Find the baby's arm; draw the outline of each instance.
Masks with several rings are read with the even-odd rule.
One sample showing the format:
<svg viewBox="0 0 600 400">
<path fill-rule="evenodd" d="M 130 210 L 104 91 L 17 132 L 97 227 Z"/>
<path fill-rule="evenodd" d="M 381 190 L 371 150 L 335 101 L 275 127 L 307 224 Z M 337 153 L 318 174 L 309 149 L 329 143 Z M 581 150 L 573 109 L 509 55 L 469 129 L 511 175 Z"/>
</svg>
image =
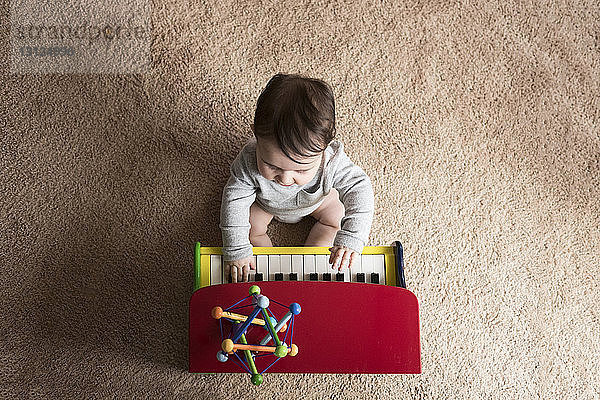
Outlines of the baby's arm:
<svg viewBox="0 0 600 400">
<path fill-rule="evenodd" d="M 330 260 L 334 265 L 339 263 L 340 268 L 345 265 L 352 264 L 358 254 L 362 253 L 363 248 L 367 243 L 371 227 L 374 211 L 374 195 L 370 179 L 361 168 L 352 163 L 342 150 L 334 174 L 333 186 L 338 191 L 340 200 L 344 204 L 345 214 L 341 222 L 341 228 L 337 233 L 332 247 Z"/>
<path fill-rule="evenodd" d="M 244 165 L 243 153 L 239 154 L 232 164 L 230 177 L 224 188 L 222 197 L 220 223 L 222 235 L 224 260 L 226 276 L 230 274 L 230 266 L 235 266 L 239 271 L 231 276 L 234 282 L 241 279 L 243 267 L 252 268 L 252 246 L 249 239 L 250 221 L 249 223 L 250 208 L 256 198 L 256 188 L 253 180 Z"/>
</svg>

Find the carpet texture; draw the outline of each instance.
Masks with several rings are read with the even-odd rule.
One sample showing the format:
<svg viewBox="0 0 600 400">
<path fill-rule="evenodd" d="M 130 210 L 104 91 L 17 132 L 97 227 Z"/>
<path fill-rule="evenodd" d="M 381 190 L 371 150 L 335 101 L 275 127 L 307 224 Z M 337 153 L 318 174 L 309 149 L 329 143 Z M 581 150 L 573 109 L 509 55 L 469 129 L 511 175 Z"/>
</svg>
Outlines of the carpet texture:
<svg viewBox="0 0 600 400">
<path fill-rule="evenodd" d="M 153 1 L 151 63 L 146 74 L 10 74 L 8 0 L 1 3 L 0 224 L 0 398 L 251 398 L 596 399 L 600 396 L 600 7 L 593 1 L 436 2 L 300 1 Z M 269 78 L 277 72 L 300 73 L 330 82 L 337 100 L 337 132 L 349 156 L 372 177 L 377 204 L 369 245 L 404 242 L 407 284 L 420 301 L 423 374 L 410 376 L 267 375 L 263 386 L 252 388 L 246 375 L 194 375 L 187 373 L 187 303 L 192 291 L 193 242 L 220 245 L 219 219 L 220 198 L 231 161 L 248 138 L 256 99 Z M 269 231 L 276 245 L 300 245 L 312 225 L 307 219 L 296 225 L 272 224 Z"/>
</svg>

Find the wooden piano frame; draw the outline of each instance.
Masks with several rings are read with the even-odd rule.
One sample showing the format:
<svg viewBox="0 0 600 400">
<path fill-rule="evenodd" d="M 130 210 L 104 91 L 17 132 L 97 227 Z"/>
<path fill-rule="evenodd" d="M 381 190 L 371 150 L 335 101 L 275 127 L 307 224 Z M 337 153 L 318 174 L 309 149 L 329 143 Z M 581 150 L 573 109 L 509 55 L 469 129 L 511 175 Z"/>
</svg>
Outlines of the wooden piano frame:
<svg viewBox="0 0 600 400">
<path fill-rule="evenodd" d="M 225 307 L 248 295 L 249 286 L 258 285 L 262 294 L 283 304 L 300 303 L 302 310 L 296 320 L 293 340 L 300 350 L 295 357 L 286 356 L 273 365 L 269 372 L 290 373 L 327 373 L 414 374 L 421 373 L 419 316 L 417 299 L 414 294 L 405 288 L 403 250 L 400 241 L 391 246 L 366 246 L 362 254 L 383 254 L 385 258 L 386 283 L 382 284 L 349 282 L 281 281 L 246 282 L 211 285 L 210 256 L 222 254 L 220 247 L 203 247 L 197 242 L 195 250 L 195 268 L 194 291 L 189 302 L 189 371 L 198 373 L 245 372 L 239 366 L 230 361 L 222 363 L 217 360 L 216 354 L 221 348 L 221 325 L 210 315 L 214 306 Z M 253 247 L 254 255 L 327 255 L 330 251 L 325 247 Z M 265 331 L 255 326 L 255 336 L 264 335 Z M 252 333 L 249 328 L 247 337 L 251 337 Z"/>
</svg>

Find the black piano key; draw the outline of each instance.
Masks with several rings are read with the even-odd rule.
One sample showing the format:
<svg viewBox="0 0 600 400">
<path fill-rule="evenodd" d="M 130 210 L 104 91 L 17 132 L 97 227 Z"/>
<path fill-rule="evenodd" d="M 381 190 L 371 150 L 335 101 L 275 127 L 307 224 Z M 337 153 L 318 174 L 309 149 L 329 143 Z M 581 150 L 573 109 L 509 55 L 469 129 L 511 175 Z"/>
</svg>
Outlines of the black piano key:
<svg viewBox="0 0 600 400">
<path fill-rule="evenodd" d="M 283 273 L 275 273 L 275 281 L 283 281 Z"/>
<path fill-rule="evenodd" d="M 297 281 L 297 273 L 293 272 L 295 273 L 290 273 L 289 276 L 289 280 L 292 281 Z"/>
<path fill-rule="evenodd" d="M 357 282 L 361 283 L 360 282 L 364 283 L 365 281 L 365 273 L 357 273 L 357 277 L 356 275 Z"/>
<path fill-rule="evenodd" d="M 231 275 L 228 275 L 227 278 L 227 283 L 232 283 L 232 279 Z"/>
<path fill-rule="evenodd" d="M 256 273 L 255 276 L 255 281 L 263 281 L 263 274 L 261 273 Z"/>
<path fill-rule="evenodd" d="M 341 282 L 345 281 L 344 280 L 344 273 L 337 273 L 336 276 L 336 281 Z"/>
<path fill-rule="evenodd" d="M 310 276 L 309 277 L 310 281 L 318 281 L 318 274 L 316 273 L 310 273 Z"/>
<path fill-rule="evenodd" d="M 323 281 L 331 281 L 331 273 L 323 273 L 322 278 Z"/>
<path fill-rule="evenodd" d="M 371 283 L 379 284 L 379 273 L 374 272 L 372 273 L 371 274 Z"/>
</svg>

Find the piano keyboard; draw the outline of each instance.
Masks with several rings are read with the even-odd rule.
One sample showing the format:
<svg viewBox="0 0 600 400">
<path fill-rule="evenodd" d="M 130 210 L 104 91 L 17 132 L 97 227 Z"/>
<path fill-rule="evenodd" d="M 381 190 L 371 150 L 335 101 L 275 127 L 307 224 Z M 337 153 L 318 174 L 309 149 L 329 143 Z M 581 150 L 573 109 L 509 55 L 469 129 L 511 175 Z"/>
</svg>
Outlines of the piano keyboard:
<svg viewBox="0 0 600 400">
<path fill-rule="evenodd" d="M 330 252 L 327 247 L 253 247 L 256 270 L 250 270 L 249 281 L 308 281 L 331 282 L 351 282 L 375 284 L 384 284 L 396 286 L 396 278 L 398 266 L 397 253 L 394 246 L 367 246 L 356 260 L 354 265 L 351 269 L 345 268 L 341 271 L 333 270 L 328 262 Z M 195 288 L 232 282 L 229 277 L 225 277 L 224 272 L 222 251 L 220 247 L 202 247 L 197 242 L 195 259 L 196 279 Z"/>
<path fill-rule="evenodd" d="M 386 282 L 385 259 L 383 254 L 363 255 L 359 256 L 352 269 L 345 268 L 341 271 L 333 270 L 328 262 L 329 255 L 288 255 L 255 255 L 254 260 L 257 270 L 250 270 L 248 281 L 331 281 L 354 282 L 382 284 Z M 222 284 L 231 282 L 231 278 L 224 276 L 223 260 L 221 255 L 210 255 L 210 285 Z"/>
</svg>

